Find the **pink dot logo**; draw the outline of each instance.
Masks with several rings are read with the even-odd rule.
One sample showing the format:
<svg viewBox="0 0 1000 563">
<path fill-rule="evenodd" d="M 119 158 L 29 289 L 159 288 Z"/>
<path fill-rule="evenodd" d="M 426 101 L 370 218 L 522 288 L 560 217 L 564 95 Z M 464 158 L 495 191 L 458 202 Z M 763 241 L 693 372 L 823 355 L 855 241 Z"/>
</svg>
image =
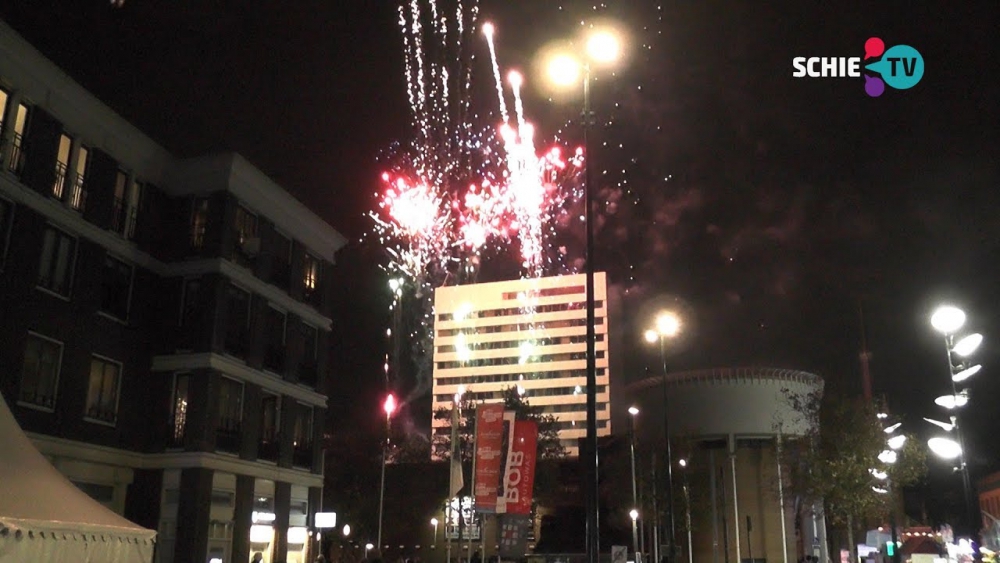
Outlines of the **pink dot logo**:
<svg viewBox="0 0 1000 563">
<path fill-rule="evenodd" d="M 865 49 L 865 54 L 864 59 L 866 60 L 873 57 L 879 57 L 885 52 L 885 46 L 883 40 L 877 37 L 872 37 L 866 40 L 864 47 Z"/>
</svg>

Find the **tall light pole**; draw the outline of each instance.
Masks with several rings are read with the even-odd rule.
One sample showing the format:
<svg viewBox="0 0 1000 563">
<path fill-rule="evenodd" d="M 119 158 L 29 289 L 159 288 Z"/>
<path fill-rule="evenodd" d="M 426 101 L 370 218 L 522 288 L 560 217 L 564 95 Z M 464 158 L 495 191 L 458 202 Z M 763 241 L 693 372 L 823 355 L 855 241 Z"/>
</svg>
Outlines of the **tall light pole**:
<svg viewBox="0 0 1000 563">
<path fill-rule="evenodd" d="M 890 495 L 890 525 L 891 531 L 890 536 L 893 547 L 893 563 L 900 563 L 900 551 L 898 543 L 896 509 L 895 503 L 892 497 L 895 493 L 888 469 L 884 471 L 876 469 L 869 470 L 874 477 L 885 482 L 885 487 L 873 486 L 872 489 L 877 493 Z M 887 466 L 893 465 L 898 459 L 897 451 L 905 445 L 906 436 L 902 434 L 893 434 L 900 428 L 901 424 L 897 423 L 884 428 L 885 433 L 890 436 L 886 443 L 888 449 L 882 451 L 878 456 L 878 460 Z M 878 414 L 880 419 L 886 418 L 888 414 Z"/>
<path fill-rule="evenodd" d="M 676 313 L 669 311 L 663 311 L 657 314 L 654 327 L 646 330 L 644 334 L 645 340 L 651 344 L 658 342 L 662 369 L 662 377 L 664 424 L 664 433 L 666 446 L 667 488 L 667 500 L 668 520 L 670 528 L 666 538 L 668 549 L 666 557 L 668 563 L 673 563 L 675 556 L 675 507 L 673 491 L 672 466 L 673 466 L 670 435 L 667 384 L 666 341 L 680 334 L 681 326 L 680 318 Z"/>
<path fill-rule="evenodd" d="M 436 543 L 438 534 L 438 527 L 439 523 L 438 519 L 435 517 L 430 520 L 430 522 L 434 529 L 434 533 L 432 547 L 436 547 Z"/>
<path fill-rule="evenodd" d="M 597 422 L 596 417 L 596 398 L 597 392 L 596 371 L 595 312 L 594 280 L 595 264 L 593 214 L 593 198 L 595 189 L 590 162 L 593 156 L 591 128 L 594 124 L 594 116 L 591 107 L 591 93 L 592 67 L 612 63 L 618 59 L 621 51 L 620 39 L 615 33 L 605 30 L 597 30 L 588 34 L 583 61 L 570 54 L 561 54 L 553 57 L 548 66 L 549 76 L 554 83 L 563 86 L 579 85 L 582 73 L 583 101 L 582 119 L 585 156 L 585 201 L 586 255 L 585 266 L 587 342 L 587 401 L 586 456 L 580 456 L 586 467 L 586 495 L 587 503 L 586 546 L 588 563 L 598 563 L 599 551 Z"/>
<path fill-rule="evenodd" d="M 683 471 L 683 488 L 685 503 L 685 518 L 687 537 L 687 541 L 688 563 L 693 563 L 692 535 L 691 522 L 691 514 L 690 497 L 688 479 L 688 473 L 687 469 L 688 463 L 686 459 L 680 459 L 678 463 Z"/>
<path fill-rule="evenodd" d="M 382 543 L 383 513 L 385 489 L 385 478 L 387 455 L 390 443 L 391 429 L 391 417 L 396 408 L 396 401 L 394 395 L 390 394 L 386 397 L 383 407 L 386 415 L 386 438 L 383 445 L 382 454 L 381 481 L 380 487 L 378 521 L 377 545 L 381 547 Z"/>
<path fill-rule="evenodd" d="M 629 513 L 632 523 L 632 527 L 633 545 L 638 546 L 638 540 L 637 521 L 639 517 L 639 513 L 637 509 L 632 508 Z M 636 546 L 635 554 L 635 563 L 641 563 L 641 556 L 638 551 L 638 548 Z"/>
<path fill-rule="evenodd" d="M 639 409 L 632 405 L 628 410 L 630 415 L 629 420 L 629 436 L 630 448 L 631 470 L 631 478 L 633 505 L 637 509 L 639 506 L 637 492 L 636 466 L 635 445 L 635 418 L 639 413 Z M 637 554 L 636 561 L 638 563 L 640 550 L 636 530 L 636 522 L 633 518 L 633 551 Z M 636 518 L 638 517 L 638 513 L 636 513 Z"/>
<path fill-rule="evenodd" d="M 963 497 L 970 535 L 975 536 L 978 531 L 978 519 L 974 508 L 973 495 L 967 459 L 967 450 L 958 415 L 958 409 L 969 401 L 965 388 L 959 393 L 956 383 L 964 381 L 979 371 L 980 366 L 969 366 L 963 358 L 972 354 L 981 343 L 983 338 L 981 334 L 975 333 L 956 340 L 957 333 L 964 325 L 967 318 L 963 310 L 953 306 L 940 306 L 932 315 L 930 320 L 932 327 L 944 336 L 952 396 L 938 398 L 937 404 L 956 411 L 952 418 L 952 423 L 956 434 L 958 450 L 959 469 L 962 475 Z M 928 444 L 933 451 L 936 447 L 929 442 Z"/>
</svg>

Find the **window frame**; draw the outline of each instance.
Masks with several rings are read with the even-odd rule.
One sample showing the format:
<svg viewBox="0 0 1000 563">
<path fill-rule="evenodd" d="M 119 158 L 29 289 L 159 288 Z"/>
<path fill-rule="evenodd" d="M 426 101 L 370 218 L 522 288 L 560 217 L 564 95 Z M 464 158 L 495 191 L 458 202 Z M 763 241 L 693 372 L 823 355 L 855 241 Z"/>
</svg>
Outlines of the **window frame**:
<svg viewBox="0 0 1000 563">
<path fill-rule="evenodd" d="M 41 280 L 42 252 L 39 252 L 39 261 L 35 284 L 36 289 L 67 301 L 72 299 L 73 290 L 75 279 L 75 268 L 79 253 L 79 237 L 72 234 L 50 222 L 45 224 L 45 228 L 42 234 L 42 251 L 44 251 L 44 244 L 45 234 L 50 230 L 73 241 L 72 252 L 72 257 L 67 269 L 68 272 L 67 289 L 66 295 L 62 294 L 55 290 L 41 284 Z M 54 260 L 51 265 L 54 266 L 55 262 Z"/>
<path fill-rule="evenodd" d="M 237 236 L 236 243 L 241 249 L 247 240 L 260 237 L 260 226 L 259 215 L 242 202 L 238 202 L 233 217 L 233 228 Z M 249 236 L 243 231 L 246 226 L 248 218 L 252 218 L 253 231 Z M 243 216 L 243 222 L 239 221 L 241 211 Z"/>
<path fill-rule="evenodd" d="M 170 435 L 167 443 L 174 444 L 183 444 L 186 432 L 187 415 L 191 400 L 190 393 L 193 376 L 193 372 L 187 371 L 173 373 L 171 392 L 170 413 L 169 425 Z M 182 377 L 187 377 L 186 398 L 186 402 L 184 412 L 184 421 L 178 438 L 177 434 L 177 409 L 178 389 L 177 382 Z"/>
<path fill-rule="evenodd" d="M 210 214 L 210 199 L 206 197 L 193 197 L 192 202 L 189 225 L 188 240 L 191 249 L 198 251 L 204 250 Z M 203 211 L 203 215 L 199 213 Z"/>
<path fill-rule="evenodd" d="M 262 389 L 261 396 L 261 438 L 263 437 L 265 428 L 264 427 L 264 418 L 263 413 L 265 412 L 263 407 L 264 401 L 270 398 L 274 398 L 275 402 L 275 414 L 273 434 L 273 441 L 279 441 L 279 435 L 281 428 L 282 396 L 279 393 L 265 389 Z M 259 439 L 258 442 L 263 441 Z"/>
<path fill-rule="evenodd" d="M 63 342 L 31 330 L 27 331 L 28 336 L 25 340 L 24 351 L 22 354 L 21 370 L 16 401 L 19 406 L 45 412 L 54 413 L 58 402 L 58 394 L 61 375 L 62 362 L 64 357 L 65 347 Z M 24 364 L 27 357 L 27 350 L 28 340 L 32 337 L 57 345 L 58 349 L 55 374 L 52 385 L 52 406 L 49 407 L 30 402 L 22 398 L 24 378 Z"/>
<path fill-rule="evenodd" d="M 236 421 L 241 428 L 244 421 L 244 416 L 246 393 L 246 383 L 242 380 L 222 374 L 220 376 L 220 380 L 237 384 L 240 390 L 239 397 L 239 402 L 238 417 Z M 221 427 L 222 425 L 224 409 L 220 408 L 219 413 L 219 420 L 216 426 Z M 220 395 L 219 399 L 221 408 L 222 404 Z M 220 385 L 220 393 L 221 391 L 221 383 Z"/>
<path fill-rule="evenodd" d="M 31 126 L 31 121 L 34 114 L 34 107 L 21 98 L 16 105 L 11 106 L 12 110 L 12 119 L 13 123 L 7 125 L 14 128 L 11 138 L 11 150 L 9 154 L 9 160 L 7 164 L 7 170 L 19 178 L 23 172 L 23 168 L 25 159 L 25 138 Z M 23 107 L 25 115 L 21 131 L 18 131 L 18 115 Z"/>
<path fill-rule="evenodd" d="M 204 276 L 193 276 L 191 277 L 185 277 L 181 278 L 181 286 L 178 321 L 178 326 L 182 327 L 185 326 L 186 317 L 185 314 L 187 310 L 188 287 L 191 282 L 197 282 L 201 286 L 204 280 Z"/>
<path fill-rule="evenodd" d="M 316 410 L 314 406 L 300 401 L 296 401 L 297 408 L 295 421 L 293 423 L 291 440 L 293 449 L 303 449 L 307 447 L 311 448 L 315 446 L 314 436 L 316 423 L 315 416 Z M 301 419 L 308 421 L 308 428 L 305 437 L 308 441 L 300 445 L 296 443 L 296 430 L 298 426 L 298 422 L 303 412 L 308 412 L 308 418 Z"/>
<path fill-rule="evenodd" d="M 74 137 L 64 130 L 60 135 L 56 155 L 54 168 L 56 175 L 50 190 L 50 195 L 58 200 L 62 201 L 66 195 L 70 177 L 70 168 L 73 158 L 73 148 L 76 141 Z M 65 163 L 60 159 L 64 138 L 67 142 L 67 147 Z"/>
<path fill-rule="evenodd" d="M 91 366 L 87 381 L 87 395 L 84 406 L 83 420 L 90 423 L 112 427 L 116 427 L 119 414 L 122 382 L 123 378 L 123 363 L 117 360 L 98 354 L 91 354 Z M 115 383 L 114 417 L 114 421 L 109 421 L 89 416 L 88 413 L 91 407 L 90 402 L 91 379 L 93 376 L 93 365 L 96 360 L 106 365 L 113 365 L 117 367 L 117 375 Z"/>
<path fill-rule="evenodd" d="M 104 286 L 105 280 L 102 275 L 101 283 L 102 295 L 102 303 L 99 305 L 98 314 L 112 320 L 120 322 L 124 324 L 128 324 L 131 312 L 131 302 L 134 290 L 136 269 L 135 264 L 123 259 L 116 255 L 108 252 L 105 256 L 103 275 L 107 273 L 107 261 L 114 261 L 126 266 L 129 268 L 129 275 L 128 288 L 125 305 L 125 314 L 124 318 L 120 318 L 115 314 L 104 309 L 103 296 Z"/>
<path fill-rule="evenodd" d="M 304 291 L 307 295 L 311 295 L 319 290 L 322 271 L 322 264 L 319 258 L 310 252 L 305 250 L 303 262 L 302 282 Z M 310 265 L 315 265 L 315 272 L 312 278 L 313 285 L 309 286 L 310 274 Z"/>
</svg>

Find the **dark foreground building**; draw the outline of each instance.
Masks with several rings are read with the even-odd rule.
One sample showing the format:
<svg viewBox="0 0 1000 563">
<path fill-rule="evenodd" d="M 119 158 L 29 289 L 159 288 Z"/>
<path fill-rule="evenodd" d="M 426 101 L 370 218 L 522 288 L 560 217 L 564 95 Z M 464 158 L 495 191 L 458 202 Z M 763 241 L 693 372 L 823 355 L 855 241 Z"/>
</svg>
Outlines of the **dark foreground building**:
<svg viewBox="0 0 1000 563">
<path fill-rule="evenodd" d="M 139 524 L 158 530 L 157 561 L 247 561 L 259 550 L 267 561 L 305 561 L 309 527 L 322 498 L 322 430 L 324 417 L 331 288 L 327 281 L 336 253 L 346 239 L 244 159 L 232 154 L 180 161 L 107 108 L 0 21 L 0 387 L 3 397 L 38 448 L 71 480 L 95 498 Z"/>
</svg>

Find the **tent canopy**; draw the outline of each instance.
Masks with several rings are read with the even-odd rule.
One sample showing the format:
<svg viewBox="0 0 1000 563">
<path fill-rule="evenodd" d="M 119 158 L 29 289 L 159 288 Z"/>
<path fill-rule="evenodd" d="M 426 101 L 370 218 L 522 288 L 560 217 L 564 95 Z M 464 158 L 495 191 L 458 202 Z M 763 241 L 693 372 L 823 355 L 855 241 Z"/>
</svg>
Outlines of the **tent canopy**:
<svg viewBox="0 0 1000 563">
<path fill-rule="evenodd" d="M 136 563 L 151 563 L 156 532 L 136 525 L 91 498 L 68 480 L 38 451 L 16 422 L 5 400 L 0 399 L 0 510 L 0 562 L 25 561 Z"/>
</svg>

